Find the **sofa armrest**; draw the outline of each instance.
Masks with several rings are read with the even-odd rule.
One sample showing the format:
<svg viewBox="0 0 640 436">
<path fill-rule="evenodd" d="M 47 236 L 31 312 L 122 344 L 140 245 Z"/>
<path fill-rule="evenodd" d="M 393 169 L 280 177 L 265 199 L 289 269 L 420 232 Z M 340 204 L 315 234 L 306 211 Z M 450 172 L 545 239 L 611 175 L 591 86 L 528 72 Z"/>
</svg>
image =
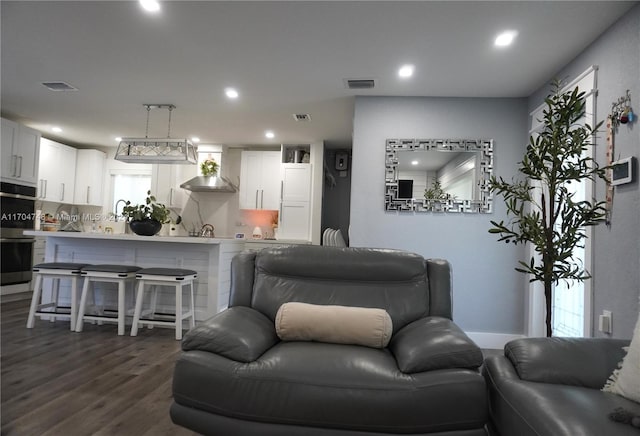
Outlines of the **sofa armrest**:
<svg viewBox="0 0 640 436">
<path fill-rule="evenodd" d="M 571 385 L 600 389 L 625 355 L 624 346 L 628 346 L 630 341 L 626 340 L 597 338 L 525 338 L 512 341 L 505 345 L 504 353 L 514 367 L 520 379 L 535 382 Z"/>
<path fill-rule="evenodd" d="M 239 306 L 229 308 L 215 315 L 204 323 L 190 330 L 185 336 L 182 342 L 183 351 L 198 350 L 212 352 L 233 360 L 247 363 L 255 360 L 279 341 L 272 321 L 264 315 L 250 307 Z"/>
<path fill-rule="evenodd" d="M 451 320 L 441 317 L 425 317 L 410 323 L 395 334 L 390 341 L 389 348 L 396 358 L 400 370 L 406 373 L 411 373 L 450 368 L 478 368 L 483 362 L 482 352 L 476 344 L 455 324 Z"/>
</svg>

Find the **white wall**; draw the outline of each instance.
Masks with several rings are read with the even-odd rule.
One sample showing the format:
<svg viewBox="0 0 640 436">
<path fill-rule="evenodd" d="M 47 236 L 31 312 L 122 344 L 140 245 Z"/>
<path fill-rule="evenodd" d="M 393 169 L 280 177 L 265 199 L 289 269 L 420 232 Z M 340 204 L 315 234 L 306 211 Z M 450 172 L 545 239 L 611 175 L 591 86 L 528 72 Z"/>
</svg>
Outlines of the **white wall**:
<svg viewBox="0 0 640 436">
<path fill-rule="evenodd" d="M 471 214 L 401 213 L 384 211 L 385 140 L 389 138 L 467 138 L 494 139 L 494 174 L 508 179 L 516 174 L 517 163 L 523 156 L 527 140 L 527 108 L 525 99 L 419 98 L 389 97 L 357 97 L 355 105 L 353 143 L 353 165 L 351 195 L 351 245 L 405 249 L 429 257 L 446 258 L 453 266 L 453 318 L 465 331 L 518 335 L 524 332 L 524 293 L 526 280 L 524 275 L 515 271 L 516 259 L 523 258 L 523 248 L 496 242 L 496 237 L 489 234 L 490 220 L 506 220 L 505 208 L 501 201 L 495 201 L 493 214 Z"/>
</svg>

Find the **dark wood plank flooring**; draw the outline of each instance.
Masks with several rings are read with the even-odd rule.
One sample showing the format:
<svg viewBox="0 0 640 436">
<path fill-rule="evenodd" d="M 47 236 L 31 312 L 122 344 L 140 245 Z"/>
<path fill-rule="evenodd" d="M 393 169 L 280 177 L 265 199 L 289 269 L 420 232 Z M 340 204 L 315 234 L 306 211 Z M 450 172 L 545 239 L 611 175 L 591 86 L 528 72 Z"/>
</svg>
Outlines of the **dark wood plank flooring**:
<svg viewBox="0 0 640 436">
<path fill-rule="evenodd" d="M 1 303 L 1 344 L 0 367 L 1 397 L 0 412 L 2 436 L 42 435 L 51 436 L 117 435 L 154 436 L 168 435 L 179 436 L 196 434 L 171 423 L 169 412 L 173 366 L 180 350 L 180 343 L 174 339 L 174 331 L 170 329 L 140 329 L 138 337 L 118 336 L 116 324 L 95 325 L 85 324 L 83 333 L 70 332 L 68 322 L 63 320 L 53 323 L 37 319 L 34 329 L 26 329 L 29 300 Z M 503 352 L 500 350 L 483 350 L 485 355 Z"/>
<path fill-rule="evenodd" d="M 1 303 L 1 376 L 1 436 L 26 435 L 119 435 L 172 436 L 195 435 L 189 431 L 172 423 L 169 414 L 173 368 L 180 349 L 180 343 L 174 339 L 174 329 L 141 329 L 137 337 L 117 336 L 116 324 L 93 325 L 85 324 L 83 333 L 70 332 L 68 321 L 61 320 L 54 323 L 37 319 L 34 329 L 26 329 L 29 300 Z"/>
</svg>

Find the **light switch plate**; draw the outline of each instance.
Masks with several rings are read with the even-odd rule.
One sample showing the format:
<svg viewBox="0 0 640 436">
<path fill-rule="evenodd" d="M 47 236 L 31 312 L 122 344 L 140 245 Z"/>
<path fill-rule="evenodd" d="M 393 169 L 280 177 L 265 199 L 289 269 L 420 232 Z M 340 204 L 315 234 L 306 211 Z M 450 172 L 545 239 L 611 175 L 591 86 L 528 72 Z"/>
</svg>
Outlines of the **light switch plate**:
<svg viewBox="0 0 640 436">
<path fill-rule="evenodd" d="M 604 333 L 612 333 L 612 315 L 611 311 L 605 310 L 603 310 L 603 314 L 599 316 L 599 331 L 603 332 Z"/>
</svg>

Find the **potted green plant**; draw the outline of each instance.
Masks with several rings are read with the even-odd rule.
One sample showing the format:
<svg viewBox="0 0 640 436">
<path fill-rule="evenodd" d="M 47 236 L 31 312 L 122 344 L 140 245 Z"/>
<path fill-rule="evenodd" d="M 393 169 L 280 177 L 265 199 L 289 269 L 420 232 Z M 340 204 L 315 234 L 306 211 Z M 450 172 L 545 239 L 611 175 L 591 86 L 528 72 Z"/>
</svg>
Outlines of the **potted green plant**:
<svg viewBox="0 0 640 436">
<path fill-rule="evenodd" d="M 606 180 L 605 167 L 600 167 L 594 159 L 585 156 L 584 152 L 592 145 L 592 138 L 601 123 L 594 127 L 580 122 L 585 112 L 585 94 L 576 87 L 573 91 L 561 92 L 561 83 L 555 80 L 552 92 L 545 100 L 542 129 L 538 135 L 530 137 L 526 152 L 518 169 L 524 179 L 507 182 L 501 178 L 491 177 L 489 189 L 503 196 L 509 218 L 508 223 L 491 221 L 492 227 L 488 232 L 500 235 L 499 240 L 509 243 L 530 243 L 537 253 L 527 261 L 520 261 L 516 270 L 530 275 L 530 282 L 543 281 L 546 309 L 546 336 L 552 336 L 552 300 L 553 286 L 561 280 L 582 281 L 590 278 L 589 272 L 585 270 L 581 262 L 573 259 L 574 249 L 584 246 L 584 240 L 587 236 L 585 227 L 594 225 L 604 220 L 606 213 L 605 202 L 592 199 L 578 200 L 569 188 L 569 184 L 600 179 Z"/>
<path fill-rule="evenodd" d="M 424 196 L 426 200 L 434 200 L 441 201 L 448 200 L 454 198 L 452 195 L 443 190 L 440 181 L 434 180 L 430 189 L 425 189 Z"/>
<path fill-rule="evenodd" d="M 217 162 L 213 159 L 211 158 L 204 161 L 200 164 L 200 169 L 201 171 L 203 176 L 213 176 L 217 175 L 218 168 L 219 166 Z"/>
<path fill-rule="evenodd" d="M 157 202 L 155 197 L 148 191 L 144 204 L 132 205 L 130 201 L 126 201 L 122 211 L 122 215 L 127 218 L 130 227 L 133 232 L 139 235 L 148 236 L 152 236 L 158 233 L 162 227 L 162 224 L 169 222 L 169 215 L 170 211 L 162 204 Z"/>
</svg>

